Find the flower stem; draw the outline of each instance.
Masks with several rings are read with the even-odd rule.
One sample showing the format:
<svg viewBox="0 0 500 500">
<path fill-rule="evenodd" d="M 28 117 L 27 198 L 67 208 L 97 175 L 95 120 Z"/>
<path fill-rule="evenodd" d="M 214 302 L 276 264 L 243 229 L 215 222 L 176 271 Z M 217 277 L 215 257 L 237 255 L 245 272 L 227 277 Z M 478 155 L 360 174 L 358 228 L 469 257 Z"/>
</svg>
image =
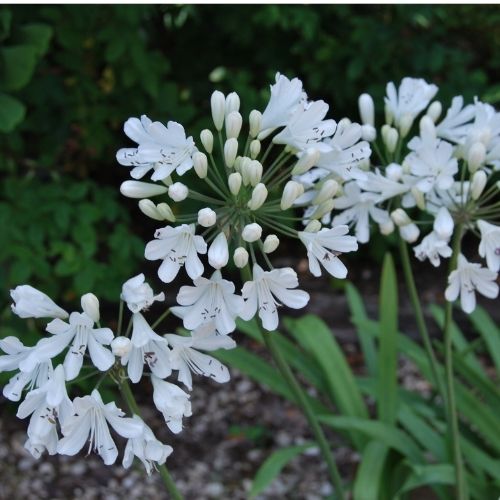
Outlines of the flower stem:
<svg viewBox="0 0 500 500">
<path fill-rule="evenodd" d="M 178 490 L 165 464 L 158 465 L 158 470 L 166 488 L 173 500 L 183 500 L 182 496 Z M 131 413 L 140 416 L 140 411 L 128 382 L 125 378 L 119 384 L 120 391 L 128 406 Z"/>
<path fill-rule="evenodd" d="M 444 402 L 447 398 L 447 394 L 442 377 L 439 371 L 437 358 L 431 342 L 430 337 L 425 320 L 420 300 L 415 282 L 408 250 L 408 244 L 399 236 L 399 245 L 404 275 L 409 295 L 415 315 L 418 330 L 422 338 L 423 344 L 429 358 L 431 369 L 437 389 Z"/>
<path fill-rule="evenodd" d="M 453 377 L 453 363 L 452 340 L 451 336 L 452 330 L 452 302 L 447 301 L 445 308 L 445 316 L 444 327 L 445 371 L 447 391 L 447 412 L 450 454 L 452 454 L 455 468 L 456 484 L 456 496 L 457 500 L 466 500 L 469 498 L 467 488 L 463 460 L 460 447 L 460 438 Z M 452 246 L 452 254 L 449 266 L 449 273 L 456 269 L 462 234 L 462 227 L 459 223 L 455 229 Z"/>
</svg>

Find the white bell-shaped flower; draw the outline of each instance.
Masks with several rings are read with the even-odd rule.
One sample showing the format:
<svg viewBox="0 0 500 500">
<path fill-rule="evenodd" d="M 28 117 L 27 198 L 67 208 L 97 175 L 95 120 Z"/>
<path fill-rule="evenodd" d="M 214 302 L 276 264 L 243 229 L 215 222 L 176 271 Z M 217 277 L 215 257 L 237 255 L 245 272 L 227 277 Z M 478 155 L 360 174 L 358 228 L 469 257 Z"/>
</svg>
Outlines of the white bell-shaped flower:
<svg viewBox="0 0 500 500">
<path fill-rule="evenodd" d="M 68 317 L 68 313 L 56 304 L 44 293 L 28 285 L 21 285 L 10 291 L 10 294 L 14 302 L 11 307 L 13 312 L 21 318 L 59 318 L 64 319 Z"/>
<path fill-rule="evenodd" d="M 142 273 L 129 279 L 122 285 L 122 289 L 120 299 L 126 302 L 128 307 L 133 314 L 149 308 L 155 301 L 165 301 L 165 296 L 163 292 L 159 294 L 155 295 L 150 285 L 145 282 L 145 275 Z"/>
</svg>

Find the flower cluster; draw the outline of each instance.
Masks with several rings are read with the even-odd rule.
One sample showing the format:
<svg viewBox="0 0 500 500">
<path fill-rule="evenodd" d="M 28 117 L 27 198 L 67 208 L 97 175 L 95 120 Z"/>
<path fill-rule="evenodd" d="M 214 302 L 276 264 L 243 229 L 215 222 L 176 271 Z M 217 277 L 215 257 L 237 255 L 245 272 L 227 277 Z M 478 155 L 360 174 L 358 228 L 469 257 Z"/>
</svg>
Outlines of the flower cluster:
<svg viewBox="0 0 500 500">
<path fill-rule="evenodd" d="M 461 305 L 465 312 L 473 312 L 476 302 L 475 291 L 489 298 L 497 298 L 499 289 L 496 282 L 500 265 L 499 188 L 497 172 L 500 166 L 500 116 L 491 105 L 478 101 L 464 106 L 463 98 L 459 96 L 454 98 L 444 118 L 440 119 L 443 105 L 438 101 L 431 102 L 439 88 L 420 79 L 404 78 L 397 90 L 392 82 L 387 85 L 385 103 L 385 123 L 377 134 L 375 127 L 375 115 L 374 102 L 368 94 L 360 95 L 359 103 L 362 126 L 351 125 L 378 153 L 378 161 L 368 167 L 344 170 L 326 168 L 321 164 L 296 179 L 307 185 L 305 193 L 296 203 L 305 206 L 305 218 L 311 218 L 319 208 L 319 204 L 315 201 L 326 182 L 337 182 L 340 186 L 332 203 L 332 209 L 323 213 L 321 221 L 325 224 L 353 226 L 356 238 L 361 244 L 370 240 L 370 221 L 377 223 L 380 233 L 387 235 L 398 229 L 401 238 L 414 245 L 415 256 L 420 260 L 428 259 L 435 267 L 439 266 L 442 258 L 452 257 L 452 235 L 459 250 L 462 237 L 468 232 L 479 237 L 478 255 L 486 260 L 486 267 L 470 261 L 460 253 L 456 267 L 449 276 L 449 285 L 445 292 L 447 301 L 455 301 L 460 295 Z M 431 229 L 418 243 L 422 226 L 430 225 Z M 419 116 L 425 112 L 418 122 L 418 135 L 411 137 L 411 132 Z"/>
<path fill-rule="evenodd" d="M 179 123 L 153 122 L 145 116 L 128 119 L 123 130 L 138 146 L 119 150 L 116 157 L 120 164 L 131 168 L 130 173 L 135 180 L 150 174 L 155 183 L 132 180 L 122 183 L 121 192 L 126 196 L 140 199 L 139 208 L 146 215 L 167 225 L 157 229 L 145 250 L 145 259 L 159 261 L 158 276 L 164 283 L 171 283 L 183 266 L 195 285 L 182 287 L 177 297 L 178 305 L 171 310 L 183 319 L 184 327 L 191 330 L 213 321 L 220 333 L 226 334 L 234 330 L 236 317 L 251 319 L 257 312 L 265 329 L 274 330 L 278 325 L 278 307 L 282 304 L 292 308 L 303 308 L 310 298 L 306 292 L 298 290 L 297 273 L 291 268 L 274 269 L 268 256 L 278 248 L 281 236 L 293 238 L 305 245 L 312 275 L 320 276 L 322 267 L 336 278 L 345 278 L 348 271 L 338 256 L 357 249 L 357 240 L 348 234 L 348 228 L 343 222 L 333 228 L 323 227 L 320 220 L 331 208 L 340 183 L 333 180 L 316 181 L 317 192 L 307 200 L 315 205 L 306 217 L 310 222 L 302 232 L 294 229 L 293 205 L 304 198 L 311 181 L 302 180 L 312 169 L 354 175 L 369 158 L 371 151 L 368 141 L 362 141 L 362 127 L 343 118 L 339 123 L 325 117 L 330 107 L 323 101 L 309 100 L 299 79 L 276 74 L 276 83 L 271 86 L 270 98 L 264 111 L 252 110 L 249 114 L 247 135 L 242 139 L 243 118 L 240 112 L 240 98 L 233 92 L 226 96 L 216 90 L 211 96 L 211 107 L 214 130 L 204 129 L 200 135 L 200 150 Z M 224 269 L 232 263 L 246 276 L 241 296 L 236 294 L 235 284 L 223 277 Z M 200 203 L 198 212 L 186 213 L 179 204 L 188 199 Z M 155 203 L 150 198 L 163 195 L 167 200 Z M 193 169 L 204 187 L 196 189 L 200 182 L 188 172 Z M 205 274 L 206 261 L 213 270 Z"/>
</svg>

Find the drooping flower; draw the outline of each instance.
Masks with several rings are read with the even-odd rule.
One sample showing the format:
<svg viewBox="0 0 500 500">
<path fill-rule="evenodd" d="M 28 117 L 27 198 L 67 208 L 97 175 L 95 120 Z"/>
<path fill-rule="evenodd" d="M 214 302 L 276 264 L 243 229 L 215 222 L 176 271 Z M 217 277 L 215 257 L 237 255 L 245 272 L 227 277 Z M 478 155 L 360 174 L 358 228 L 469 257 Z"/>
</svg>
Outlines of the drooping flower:
<svg viewBox="0 0 500 500">
<path fill-rule="evenodd" d="M 155 232 L 155 239 L 146 245 L 145 254 L 146 259 L 151 260 L 163 260 L 158 271 L 158 275 L 162 281 L 168 283 L 174 280 L 182 266 L 185 266 L 187 272 L 190 278 L 194 280 L 202 275 L 204 268 L 202 263 L 198 256 L 198 253 L 203 254 L 207 253 L 207 245 L 201 236 L 195 234 L 195 228 L 194 224 L 189 225 L 183 224 L 177 227 L 166 226 L 165 228 L 159 229 Z"/>
<path fill-rule="evenodd" d="M 106 465 L 113 464 L 116 460 L 118 451 L 109 429 L 108 424 L 121 436 L 127 438 L 137 438 L 143 433 L 143 422 L 132 418 L 124 417 L 124 413 L 112 402 L 104 404 L 98 391 L 94 389 L 90 395 L 75 398 L 73 402 L 74 414 L 67 419 L 61 428 L 64 437 L 58 442 L 57 451 L 60 454 L 73 456 L 79 452 L 89 439 L 89 454 L 92 449 L 100 455 Z"/>
<path fill-rule="evenodd" d="M 264 328 L 271 331 L 278 327 L 279 319 L 277 309 L 282 304 L 295 309 L 299 309 L 305 306 L 309 300 L 309 294 L 301 290 L 292 290 L 298 286 L 298 280 L 296 272 L 291 268 L 274 269 L 271 271 L 264 271 L 258 264 L 254 264 L 253 271 L 253 280 L 245 283 L 242 290 L 242 297 L 246 299 L 240 315 L 244 320 L 249 320 L 258 312 Z"/>
<path fill-rule="evenodd" d="M 189 330 L 193 330 L 206 323 L 213 321 L 216 329 L 222 334 L 228 334 L 236 328 L 235 319 L 242 307 L 243 301 L 241 297 L 235 294 L 235 287 L 233 283 L 222 278 L 220 271 L 215 271 L 210 279 L 200 277 L 194 280 L 194 286 L 182 286 L 177 296 L 177 301 L 180 306 L 171 307 L 171 311 L 183 320 L 184 327 Z"/>
<path fill-rule="evenodd" d="M 440 265 L 440 257 L 449 258 L 452 254 L 452 250 L 448 244 L 448 240 L 441 238 L 434 230 L 422 239 L 421 243 L 413 248 L 416 257 L 421 261 L 423 261 L 427 258 L 435 268 Z"/>
<path fill-rule="evenodd" d="M 500 227 L 482 220 L 478 220 L 477 225 L 481 234 L 481 240 L 479 246 L 479 255 L 484 258 L 486 258 L 487 265 L 490 270 L 496 272 L 500 271 Z"/>
<path fill-rule="evenodd" d="M 309 232 L 307 231 L 299 232 L 299 237 L 306 248 L 309 261 L 309 269 L 314 276 L 321 276 L 321 263 L 333 277 L 344 279 L 347 275 L 347 269 L 338 257 L 343 253 L 358 250 L 358 244 L 355 237 L 348 235 L 349 228 L 345 225 L 340 225 L 330 229 L 324 228 L 317 232 Z"/>
<path fill-rule="evenodd" d="M 495 298 L 498 296 L 499 288 L 495 281 L 497 277 L 497 273 L 481 266 L 480 264 L 469 262 L 461 253 L 458 257 L 457 268 L 451 272 L 448 278 L 448 286 L 445 292 L 446 301 L 455 301 L 460 295 L 461 306 L 464 312 L 470 313 L 476 308 L 476 298 L 475 294 L 476 290 L 487 298 Z"/>
<path fill-rule="evenodd" d="M 128 307 L 132 313 L 137 313 L 142 310 L 149 308 L 154 301 L 162 301 L 166 298 L 163 292 L 159 294 L 155 295 L 150 285 L 145 282 L 145 277 L 143 273 L 129 279 L 123 284 L 120 298 L 126 302 Z"/>
<path fill-rule="evenodd" d="M 10 293 L 14 302 L 11 306 L 13 312 L 21 318 L 60 318 L 64 319 L 68 317 L 68 313 L 56 304 L 45 294 L 29 285 L 21 285 L 10 291 Z"/>
</svg>

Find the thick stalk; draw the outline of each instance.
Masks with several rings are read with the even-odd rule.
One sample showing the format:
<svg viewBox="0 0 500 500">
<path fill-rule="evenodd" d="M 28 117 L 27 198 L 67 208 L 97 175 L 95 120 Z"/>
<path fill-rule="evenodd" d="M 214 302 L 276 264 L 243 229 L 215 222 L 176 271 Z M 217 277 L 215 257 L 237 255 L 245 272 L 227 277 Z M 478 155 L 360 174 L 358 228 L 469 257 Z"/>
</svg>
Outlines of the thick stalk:
<svg viewBox="0 0 500 500">
<path fill-rule="evenodd" d="M 262 337 L 278 368 L 285 381 L 288 385 L 296 401 L 301 408 L 309 424 L 311 430 L 320 449 L 327 466 L 330 477 L 334 487 L 340 500 L 345 500 L 341 478 L 327 440 L 307 397 L 293 373 L 286 360 L 279 349 L 272 332 L 264 331 L 260 328 Z M 247 265 L 242 271 L 242 276 L 244 281 L 251 280 L 250 271 Z"/>
<path fill-rule="evenodd" d="M 453 303 L 447 301 L 445 307 L 444 338 L 445 371 L 447 391 L 447 412 L 449 439 L 449 447 L 454 460 L 456 483 L 456 496 L 457 500 L 466 500 L 470 497 L 468 495 L 463 460 L 460 447 L 460 438 L 453 377 L 453 363 L 452 340 L 451 336 L 452 328 L 452 311 Z M 456 269 L 462 234 L 462 227 L 459 223 L 455 229 L 452 246 L 452 254 L 449 267 L 449 273 Z"/>
<path fill-rule="evenodd" d="M 403 238 L 399 237 L 399 241 L 400 253 L 403 267 L 403 271 L 409 295 L 415 315 L 418 330 L 420 334 L 431 365 L 431 369 L 437 389 L 442 398 L 446 405 L 447 394 L 442 377 L 439 371 L 439 366 L 435 352 L 432 345 L 423 312 L 419 296 L 415 282 L 407 245 Z"/>
<path fill-rule="evenodd" d="M 173 500 L 183 500 L 183 498 L 176 486 L 165 464 L 158 465 L 158 470 L 166 488 Z M 140 411 L 130 387 L 130 386 L 127 380 L 122 380 L 119 384 L 120 391 L 128 406 L 131 413 L 140 416 Z"/>
</svg>

